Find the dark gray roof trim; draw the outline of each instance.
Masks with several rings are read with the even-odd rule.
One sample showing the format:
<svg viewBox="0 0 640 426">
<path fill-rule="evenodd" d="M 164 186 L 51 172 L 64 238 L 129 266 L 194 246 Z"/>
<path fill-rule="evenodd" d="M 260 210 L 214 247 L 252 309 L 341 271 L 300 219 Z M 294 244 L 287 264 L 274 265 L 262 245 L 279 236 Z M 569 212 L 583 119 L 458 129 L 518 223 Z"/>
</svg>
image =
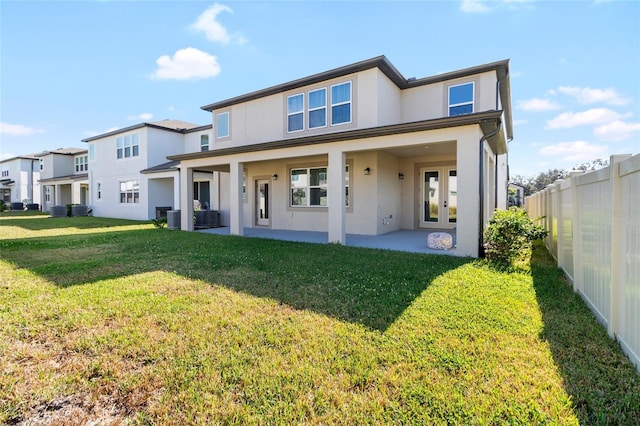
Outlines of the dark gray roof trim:
<svg viewBox="0 0 640 426">
<path fill-rule="evenodd" d="M 508 60 L 504 60 L 427 77 L 413 80 L 407 80 L 390 62 L 384 55 L 370 59 L 285 83 L 218 102 L 203 106 L 202 110 L 211 111 L 239 103 L 253 100 L 305 86 L 336 78 L 377 67 L 392 81 L 401 89 L 405 89 L 463 77 L 489 71 L 497 70 L 498 80 L 508 74 Z"/>
<path fill-rule="evenodd" d="M 52 182 L 60 180 L 81 180 L 88 179 L 88 173 L 83 173 L 79 174 L 76 174 L 63 176 L 59 176 L 51 178 L 41 179 L 37 182 Z"/>
<path fill-rule="evenodd" d="M 140 171 L 141 174 L 146 174 L 163 172 L 172 171 L 178 170 L 179 162 L 174 160 L 151 167 Z"/>
<path fill-rule="evenodd" d="M 189 129 L 177 129 L 144 122 L 109 132 L 84 139 L 80 140 L 83 142 L 89 142 L 122 133 L 146 127 L 148 127 L 177 133 L 184 134 L 204 130 L 212 128 L 212 125 L 206 125 L 193 128 Z"/>
<path fill-rule="evenodd" d="M 497 128 L 501 120 L 502 111 L 490 111 L 486 112 L 407 123 L 398 124 L 317 135 L 262 143 L 222 149 L 168 156 L 167 159 L 177 161 L 229 155 L 311 145 L 392 135 L 476 124 L 480 124 L 483 130 Z"/>
</svg>

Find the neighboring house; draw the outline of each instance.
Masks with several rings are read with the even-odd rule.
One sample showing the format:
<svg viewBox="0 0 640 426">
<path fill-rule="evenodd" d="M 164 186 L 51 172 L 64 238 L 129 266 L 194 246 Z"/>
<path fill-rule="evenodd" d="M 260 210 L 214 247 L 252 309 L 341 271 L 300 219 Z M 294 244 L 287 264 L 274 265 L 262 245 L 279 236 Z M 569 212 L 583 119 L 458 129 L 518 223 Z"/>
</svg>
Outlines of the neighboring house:
<svg viewBox="0 0 640 426">
<path fill-rule="evenodd" d="M 401 229 L 457 229 L 457 255 L 479 256 L 482 249 L 482 230 L 496 208 L 507 206 L 507 146 L 512 137 L 511 105 L 508 60 L 501 61 L 419 79 L 406 79 L 386 58 L 382 56 L 204 106 L 212 114 L 213 126 L 208 151 L 169 154 L 172 170 L 179 166 L 181 222 L 182 230 L 193 230 L 194 183 L 200 173 L 212 173 L 211 204 L 220 211 L 222 224 L 229 225 L 231 234 L 242 235 L 244 227 L 269 227 L 274 229 L 328 232 L 328 242 L 345 243 L 346 234 L 378 235 Z M 111 180 L 121 179 L 123 172 L 118 169 Z M 104 151 L 113 157 L 114 144 Z M 92 139 L 98 147 L 102 141 Z"/>
<path fill-rule="evenodd" d="M 51 207 L 70 204 L 88 205 L 89 195 L 88 164 L 88 153 L 86 149 L 74 148 L 62 148 L 37 154 L 39 161 L 40 183 L 42 211 L 50 211 Z"/>
<path fill-rule="evenodd" d="M 509 183 L 508 190 L 508 205 L 513 206 L 522 207 L 524 204 L 524 187 L 520 185 L 513 183 Z"/>
<path fill-rule="evenodd" d="M 11 158 L 0 161 L 0 200 L 6 203 L 20 203 L 29 204 L 31 203 L 40 204 L 40 187 L 38 181 L 40 177 L 39 158 L 34 154 Z"/>
<path fill-rule="evenodd" d="M 91 183 L 91 197 L 89 202 L 94 216 L 146 220 L 156 217 L 157 208 L 179 208 L 180 192 L 177 162 L 167 162 L 167 156 L 209 149 L 211 125 L 201 126 L 177 120 L 164 120 L 159 122 L 142 123 L 85 139 L 88 144 L 89 179 Z M 203 202 L 210 202 L 213 177 L 213 172 L 197 173 L 190 193 L 196 192 Z"/>
</svg>

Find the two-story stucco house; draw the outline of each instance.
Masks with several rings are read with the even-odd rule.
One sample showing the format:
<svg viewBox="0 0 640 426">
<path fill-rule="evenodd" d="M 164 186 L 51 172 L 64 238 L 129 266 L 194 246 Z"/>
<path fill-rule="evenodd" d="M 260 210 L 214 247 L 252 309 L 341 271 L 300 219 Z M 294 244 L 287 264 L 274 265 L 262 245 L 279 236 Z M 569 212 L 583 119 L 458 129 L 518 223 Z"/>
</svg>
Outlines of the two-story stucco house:
<svg viewBox="0 0 640 426">
<path fill-rule="evenodd" d="M 40 187 L 38 181 L 40 178 L 39 158 L 35 155 L 25 155 L 6 159 L 0 162 L 0 199 L 5 203 L 21 203 L 25 204 L 30 203 L 40 204 Z"/>
<path fill-rule="evenodd" d="M 50 211 L 50 207 L 69 204 L 76 204 L 87 205 L 89 197 L 88 164 L 87 157 L 87 150 L 78 148 L 62 148 L 37 154 L 39 161 L 40 185 L 42 205 L 42 211 Z"/>
<path fill-rule="evenodd" d="M 229 225 L 231 234 L 242 235 L 246 227 L 265 227 L 273 229 L 328 232 L 328 242 L 345 243 L 345 234 L 380 235 L 394 230 L 457 229 L 457 255 L 479 256 L 481 249 L 483 228 L 495 209 L 506 207 L 507 197 L 507 147 L 512 135 L 509 64 L 506 60 L 419 79 L 407 79 L 383 56 L 381 56 L 204 106 L 212 115 L 211 143 L 208 150 L 170 155 L 168 159 L 179 163 L 181 226 L 183 230 L 193 230 L 194 176 L 204 172 L 214 173 L 212 202 L 221 213 L 222 223 Z"/>
<path fill-rule="evenodd" d="M 180 192 L 177 162 L 167 161 L 167 156 L 191 152 L 199 152 L 209 149 L 211 125 L 201 126 L 177 120 L 165 120 L 156 122 L 138 124 L 82 140 L 88 144 L 88 159 L 92 214 L 101 217 L 114 217 L 139 220 L 146 220 L 156 217 L 156 208 L 179 208 Z M 197 173 L 189 193 L 206 204 L 211 201 L 210 193 L 213 179 L 213 172 Z"/>
</svg>

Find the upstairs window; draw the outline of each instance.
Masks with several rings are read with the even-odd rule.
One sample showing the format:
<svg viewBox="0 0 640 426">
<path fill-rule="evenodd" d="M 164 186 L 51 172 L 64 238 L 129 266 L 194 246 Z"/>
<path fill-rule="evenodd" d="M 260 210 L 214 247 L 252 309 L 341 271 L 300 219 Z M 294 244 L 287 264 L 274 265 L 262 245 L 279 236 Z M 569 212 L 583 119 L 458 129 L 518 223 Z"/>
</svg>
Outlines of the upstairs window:
<svg viewBox="0 0 640 426">
<path fill-rule="evenodd" d="M 287 132 L 295 132 L 304 130 L 304 94 L 296 94 L 298 95 L 289 96 L 287 99 Z"/>
<path fill-rule="evenodd" d="M 202 152 L 210 150 L 209 149 L 209 139 L 208 135 L 201 135 L 200 138 L 200 148 Z"/>
<path fill-rule="evenodd" d="M 100 182 L 99 181 L 96 185 L 96 188 L 97 200 L 101 200 L 102 198 L 102 186 Z"/>
<path fill-rule="evenodd" d="M 8 177 L 9 175 L 9 170 L 7 169 L 3 169 L 1 173 L 2 173 L 2 177 Z"/>
<path fill-rule="evenodd" d="M 95 144 L 91 143 L 88 147 L 88 158 L 90 161 L 94 161 L 95 159 Z"/>
<path fill-rule="evenodd" d="M 44 159 L 42 158 L 40 158 L 39 161 L 40 170 L 42 171 L 44 168 Z"/>
<path fill-rule="evenodd" d="M 473 113 L 474 107 L 474 82 L 466 83 L 449 87 L 449 116 L 454 116 Z"/>
<path fill-rule="evenodd" d="M 351 115 L 351 98 L 352 100 L 351 82 L 346 82 L 331 87 L 331 124 L 336 125 L 350 123 L 352 118 Z"/>
<path fill-rule="evenodd" d="M 117 157 L 118 159 L 134 157 L 139 155 L 138 135 L 139 134 L 135 133 L 131 135 L 121 136 L 117 138 Z"/>
<path fill-rule="evenodd" d="M 88 156 L 84 155 L 86 156 L 75 157 L 75 170 L 76 172 L 80 172 L 87 171 L 88 169 Z"/>
<path fill-rule="evenodd" d="M 230 133 L 229 116 L 229 112 L 225 112 L 216 115 L 216 135 L 217 139 L 229 137 Z"/>
<path fill-rule="evenodd" d="M 309 129 L 324 127 L 326 126 L 326 114 L 327 98 L 326 87 L 318 90 L 310 91 L 308 95 L 308 125 Z"/>
</svg>

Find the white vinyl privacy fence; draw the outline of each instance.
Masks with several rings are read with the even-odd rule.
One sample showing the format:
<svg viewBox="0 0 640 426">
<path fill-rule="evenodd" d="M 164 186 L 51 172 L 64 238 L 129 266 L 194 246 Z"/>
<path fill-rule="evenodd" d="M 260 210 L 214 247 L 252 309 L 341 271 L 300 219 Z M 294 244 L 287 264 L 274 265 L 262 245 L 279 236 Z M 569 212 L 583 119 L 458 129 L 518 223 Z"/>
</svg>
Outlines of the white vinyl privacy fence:
<svg viewBox="0 0 640 426">
<path fill-rule="evenodd" d="M 526 198 L 525 208 L 532 219 L 542 217 L 542 222 L 549 235 L 544 241 L 546 246 L 573 285 L 573 289 L 580 294 L 610 335 L 618 341 L 625 352 L 640 371 L 640 154 L 611 156 L 610 167 L 590 172 L 572 172 L 569 179 L 557 181 L 543 190 Z"/>
</svg>

